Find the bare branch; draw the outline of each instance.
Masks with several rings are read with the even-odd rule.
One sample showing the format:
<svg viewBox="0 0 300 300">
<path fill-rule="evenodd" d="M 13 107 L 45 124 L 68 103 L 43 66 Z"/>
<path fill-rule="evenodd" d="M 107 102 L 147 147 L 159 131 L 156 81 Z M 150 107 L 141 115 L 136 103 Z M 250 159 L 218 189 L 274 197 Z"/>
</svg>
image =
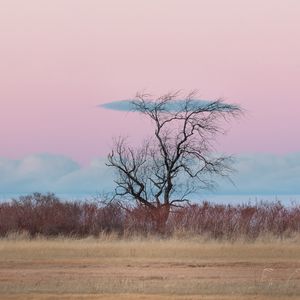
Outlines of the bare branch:
<svg viewBox="0 0 300 300">
<path fill-rule="evenodd" d="M 224 123 L 241 115 L 242 111 L 238 105 L 228 104 L 219 99 L 215 101 L 200 101 L 196 99 L 197 91 L 193 91 L 180 100 L 180 90 L 163 95 L 155 100 L 150 94 L 142 93 L 137 94 L 135 99 L 132 103 L 135 111 L 140 113 L 151 120 L 154 128 L 153 136 L 145 141 L 140 148 L 133 148 L 127 145 L 125 139 L 116 140 L 114 147 L 108 157 L 107 165 L 115 168 L 118 177 L 115 182 L 117 186 L 115 194 L 120 197 L 128 197 L 140 204 L 152 209 L 168 209 L 188 203 L 187 195 L 203 188 L 210 188 L 214 186 L 214 176 L 227 176 L 232 170 L 230 166 L 232 162 L 232 156 L 218 156 L 213 153 L 213 144 L 218 134 L 224 134 Z"/>
</svg>

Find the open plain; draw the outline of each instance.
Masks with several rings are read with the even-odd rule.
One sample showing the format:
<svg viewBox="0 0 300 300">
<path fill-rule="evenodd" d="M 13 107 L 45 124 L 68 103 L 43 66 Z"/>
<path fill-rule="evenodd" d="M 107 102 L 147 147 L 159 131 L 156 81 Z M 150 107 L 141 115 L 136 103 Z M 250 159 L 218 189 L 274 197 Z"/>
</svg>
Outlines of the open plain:
<svg viewBox="0 0 300 300">
<path fill-rule="evenodd" d="M 143 238 L 120 239 L 112 235 L 98 238 L 74 239 L 61 238 L 51 239 L 37 238 L 32 240 L 13 236 L 0 240 L 0 299 L 119 299 L 124 300 L 135 299 L 154 300 L 185 299 L 203 299 L 207 300 L 236 299 L 300 299 L 300 254 L 299 237 L 288 240 L 267 239 L 254 242 L 234 242 L 214 241 L 197 238 L 175 238 L 169 239 Z"/>
</svg>

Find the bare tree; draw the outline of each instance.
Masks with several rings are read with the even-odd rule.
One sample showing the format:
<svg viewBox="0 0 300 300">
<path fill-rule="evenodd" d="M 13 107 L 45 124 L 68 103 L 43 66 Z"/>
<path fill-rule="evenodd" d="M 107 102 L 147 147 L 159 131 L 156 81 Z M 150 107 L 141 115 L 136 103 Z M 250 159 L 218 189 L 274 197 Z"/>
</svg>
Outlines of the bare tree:
<svg viewBox="0 0 300 300">
<path fill-rule="evenodd" d="M 210 102 L 195 100 L 196 93 L 190 93 L 182 100 L 177 92 L 166 94 L 154 100 L 147 94 L 137 94 L 136 99 L 131 102 L 133 110 L 138 112 L 151 120 L 154 127 L 154 132 L 152 137 L 147 138 L 140 148 L 129 146 L 123 137 L 115 141 L 114 148 L 108 156 L 108 165 L 116 169 L 117 173 L 115 197 L 124 200 L 134 200 L 137 204 L 146 208 L 151 215 L 158 231 L 164 231 L 166 223 L 172 207 L 179 207 L 188 201 L 188 195 L 201 189 L 214 187 L 215 181 L 215 175 L 227 176 L 231 170 L 232 156 L 215 155 L 213 145 L 218 134 L 224 134 L 224 121 L 240 115 L 241 111 L 238 105 L 227 104 L 220 100 Z"/>
</svg>

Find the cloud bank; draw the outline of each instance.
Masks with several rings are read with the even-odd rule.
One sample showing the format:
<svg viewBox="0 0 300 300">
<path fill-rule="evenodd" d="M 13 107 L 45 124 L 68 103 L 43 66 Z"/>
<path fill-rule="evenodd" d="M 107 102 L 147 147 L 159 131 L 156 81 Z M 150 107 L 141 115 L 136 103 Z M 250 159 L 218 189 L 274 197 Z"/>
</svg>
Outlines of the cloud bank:
<svg viewBox="0 0 300 300">
<path fill-rule="evenodd" d="M 102 104 L 97 107 L 99 107 L 111 110 L 122 111 L 132 111 L 134 110 L 134 106 L 132 104 L 133 98 L 132 100 L 128 99 L 129 100 L 123 100 L 106 103 Z"/>
<path fill-rule="evenodd" d="M 42 192 L 50 192 L 72 194 L 95 194 L 112 188 L 111 182 L 113 179 L 112 171 L 106 167 L 104 159 L 96 159 L 92 161 L 88 167 L 82 167 L 77 163 L 68 157 L 57 155 L 41 154 L 27 156 L 20 160 L 15 160 L 0 158 L 0 195 L 11 194 L 30 193 L 35 191 Z"/>
<path fill-rule="evenodd" d="M 52 192 L 60 194 L 66 194 L 79 195 L 83 194 L 92 196 L 104 192 L 109 192 L 113 190 L 114 184 L 113 170 L 105 165 L 105 158 L 94 159 L 88 166 L 83 167 L 69 158 L 64 156 L 45 154 L 27 156 L 20 160 L 13 160 L 5 158 L 0 158 L 0 195 L 11 194 L 24 194 L 34 192 Z M 219 187 L 216 191 L 217 194 L 245 194 L 249 195 L 262 194 L 278 195 L 285 194 L 300 194 L 300 152 L 281 156 L 266 154 L 257 154 L 239 155 L 234 166 L 236 171 L 232 176 L 235 186 L 226 180 L 219 182 Z"/>
<path fill-rule="evenodd" d="M 134 99 L 129 99 L 125 100 L 115 101 L 99 105 L 98 107 L 99 107 L 112 110 L 121 111 L 134 111 L 135 107 L 133 103 Z M 183 111 L 183 107 L 186 102 L 187 101 L 178 99 L 167 103 L 164 107 L 166 110 L 170 111 L 174 111 L 178 112 Z M 212 103 L 212 101 L 197 99 L 193 99 L 189 104 L 189 109 L 191 110 L 196 107 L 202 106 L 205 107 L 211 103 Z M 151 104 L 151 100 L 148 105 L 151 109 L 152 102 Z M 219 105 L 220 109 L 222 109 L 222 104 Z M 224 104 L 224 109 L 226 106 L 226 104 Z"/>
<path fill-rule="evenodd" d="M 300 194 L 300 153 L 291 153 L 293 154 L 282 155 L 282 156 L 267 154 L 255 154 L 241 155 L 237 156 L 235 167 L 236 171 L 232 176 L 232 178 L 237 188 L 235 188 L 223 182 L 220 186 L 219 193 L 236 194 Z"/>
</svg>

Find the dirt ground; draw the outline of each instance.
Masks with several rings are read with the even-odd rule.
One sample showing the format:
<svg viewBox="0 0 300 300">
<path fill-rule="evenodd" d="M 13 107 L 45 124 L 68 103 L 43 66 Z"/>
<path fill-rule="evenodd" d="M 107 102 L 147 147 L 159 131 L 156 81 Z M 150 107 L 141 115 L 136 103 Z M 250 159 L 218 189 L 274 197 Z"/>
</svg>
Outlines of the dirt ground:
<svg viewBox="0 0 300 300">
<path fill-rule="evenodd" d="M 46 240 L 42 239 L 32 240 L 16 240 L 6 239 L 0 240 L 0 299 L 118 299 L 125 300 L 134 299 L 154 300 L 185 299 L 189 300 L 200 299 L 210 300 L 233 299 L 300 299 L 300 241 L 277 241 L 246 243 L 213 242 L 194 239 L 188 240 L 160 240 L 156 239 L 142 240 L 124 240 L 94 239 L 90 238 L 84 240 L 66 239 Z"/>
</svg>

